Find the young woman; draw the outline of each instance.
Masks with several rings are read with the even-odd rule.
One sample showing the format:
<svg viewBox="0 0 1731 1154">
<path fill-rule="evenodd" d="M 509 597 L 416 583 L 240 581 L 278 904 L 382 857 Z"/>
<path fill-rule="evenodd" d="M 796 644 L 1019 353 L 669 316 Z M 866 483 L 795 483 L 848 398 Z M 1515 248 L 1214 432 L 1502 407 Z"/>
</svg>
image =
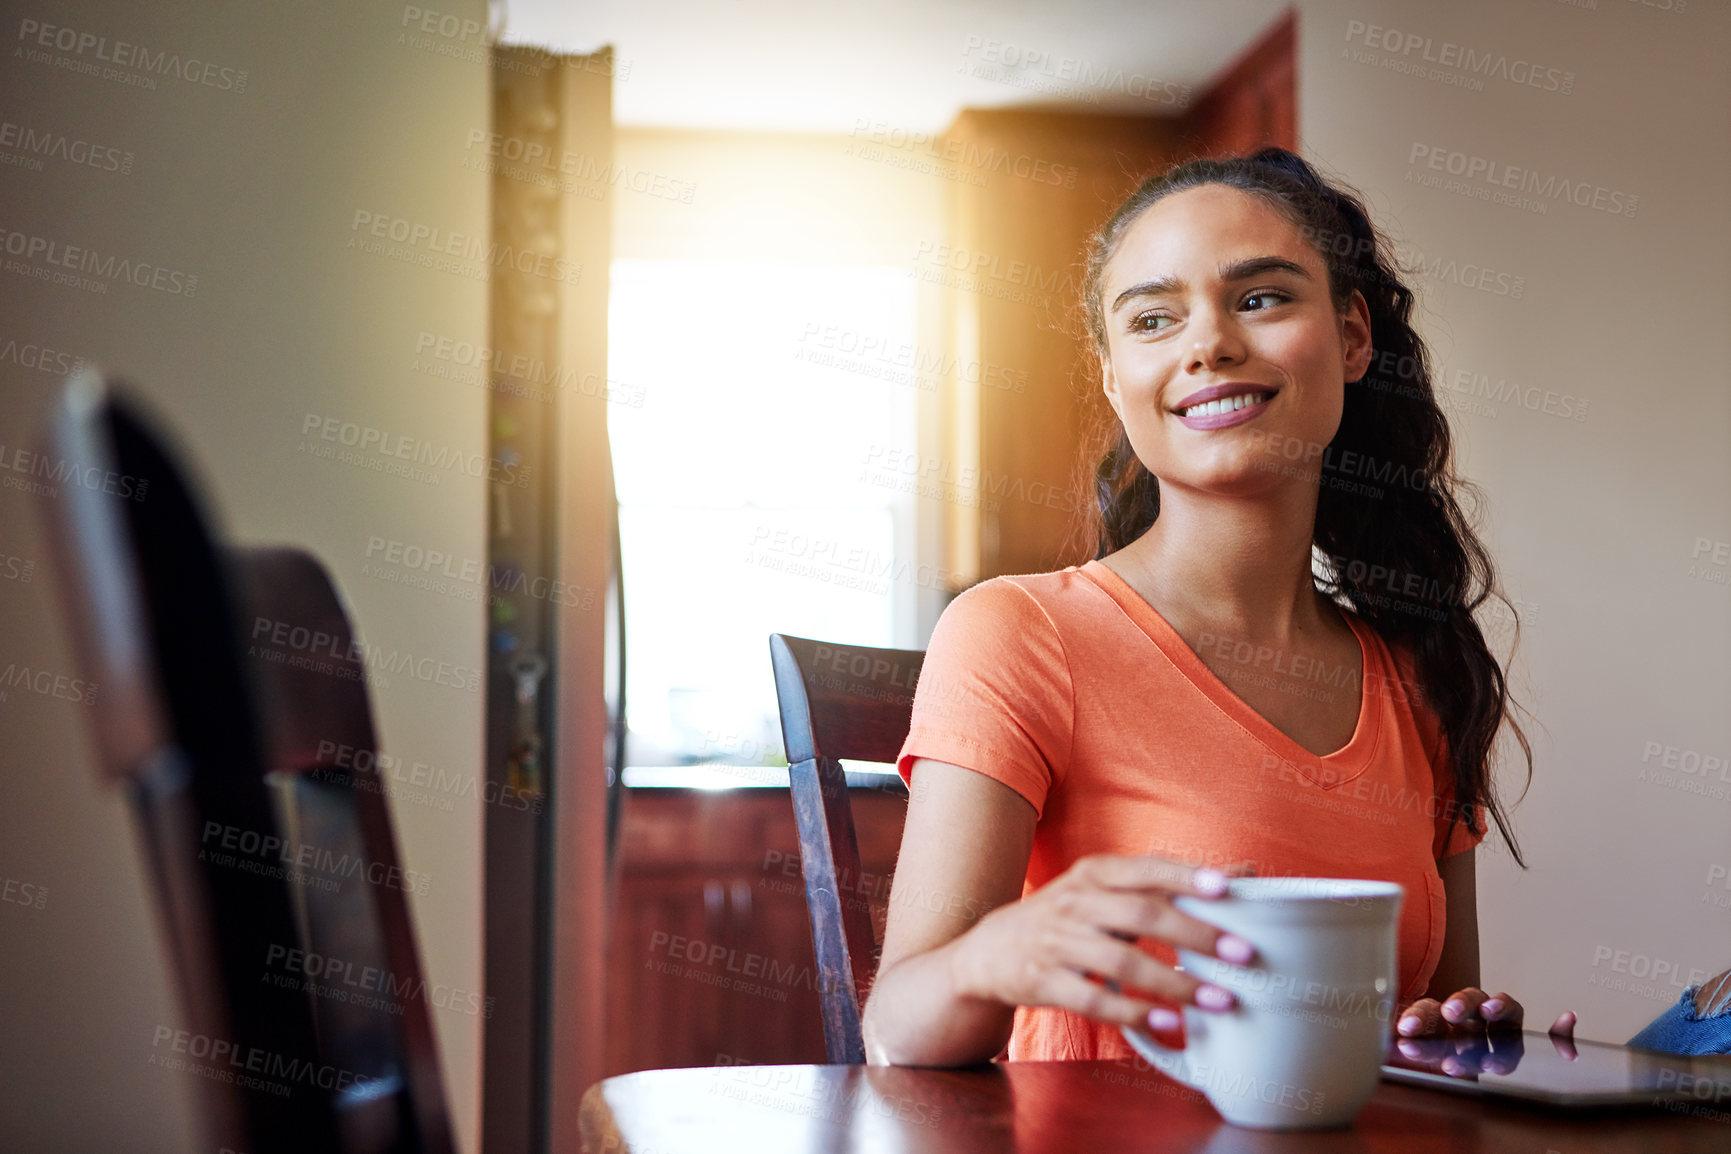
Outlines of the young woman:
<svg viewBox="0 0 1731 1154">
<path fill-rule="evenodd" d="M 899 768 L 911 794 L 879 973 L 864 1016 L 870 1062 L 960 1066 L 993 1058 L 1084 1059 L 1130 1055 L 1119 1028 L 1175 1029 L 1179 1002 L 1226 1012 L 1233 997 L 1173 968 L 1175 946 L 1250 962 L 1255 946 L 1177 911 L 1175 895 L 1220 896 L 1230 874 L 1382 878 L 1403 884 L 1398 1033 L 1409 1036 L 1521 1022 L 1521 1005 L 1479 988 L 1474 850 L 1493 820 L 1520 861 L 1488 772 L 1493 741 L 1506 722 L 1525 751 L 1499 669 L 1472 614 L 1495 589 L 1493 566 L 1456 501 L 1448 425 L 1432 394 L 1426 351 L 1409 322 L 1413 302 L 1360 204 L 1286 150 L 1184 163 L 1141 186 L 1092 242 L 1083 303 L 1116 427 L 1097 470 L 1097 559 L 1058 572 L 991 579 L 963 593 L 946 609 L 931 639 Z"/>
</svg>

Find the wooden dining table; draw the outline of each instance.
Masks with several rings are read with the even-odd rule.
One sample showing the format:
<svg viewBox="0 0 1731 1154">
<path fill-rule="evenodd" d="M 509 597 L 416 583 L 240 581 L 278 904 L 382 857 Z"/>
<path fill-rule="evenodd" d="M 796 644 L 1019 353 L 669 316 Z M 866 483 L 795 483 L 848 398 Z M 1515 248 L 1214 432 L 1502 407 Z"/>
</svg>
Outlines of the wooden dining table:
<svg viewBox="0 0 1731 1154">
<path fill-rule="evenodd" d="M 1383 1081 L 1350 1128 L 1311 1131 L 1267 1131 L 1239 1128 L 1223 1121 L 1202 1095 L 1133 1058 L 1114 1061 L 996 1063 L 962 1070 L 863 1066 L 721 1066 L 646 1071 L 609 1078 L 590 1087 L 582 1102 L 580 1120 L 584 1148 L 592 1154 L 861 1154 L 878 1151 L 912 1154 L 1060 1154 L 1127 1154 L 1135 1151 L 1276 1154 L 1325 1151 L 1346 1154 L 1724 1154 L 1731 1149 L 1731 1111 L 1697 1103 L 1566 1111 L 1508 1100 L 1464 1095 Z"/>
</svg>

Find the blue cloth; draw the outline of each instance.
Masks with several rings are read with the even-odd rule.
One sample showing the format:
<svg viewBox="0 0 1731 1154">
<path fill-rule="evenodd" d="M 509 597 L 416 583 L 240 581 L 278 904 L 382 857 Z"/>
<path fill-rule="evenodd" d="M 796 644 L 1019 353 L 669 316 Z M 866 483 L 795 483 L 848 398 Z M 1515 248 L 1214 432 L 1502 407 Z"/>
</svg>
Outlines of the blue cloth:
<svg viewBox="0 0 1731 1154">
<path fill-rule="evenodd" d="M 1693 1001 L 1699 985 L 1692 985 L 1683 992 L 1677 1003 L 1659 1015 L 1625 1044 L 1630 1047 L 1688 1055 L 1720 1054 L 1731 1053 L 1731 1007 L 1705 1017 L 1698 1015 Z"/>
</svg>

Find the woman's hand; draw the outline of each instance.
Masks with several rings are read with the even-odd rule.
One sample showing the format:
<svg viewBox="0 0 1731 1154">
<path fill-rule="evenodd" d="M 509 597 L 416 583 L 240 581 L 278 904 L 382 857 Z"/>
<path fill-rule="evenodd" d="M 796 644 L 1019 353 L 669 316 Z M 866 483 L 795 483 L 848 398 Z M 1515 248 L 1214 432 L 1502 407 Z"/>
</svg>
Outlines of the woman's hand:
<svg viewBox="0 0 1731 1154">
<path fill-rule="evenodd" d="M 1571 1061 L 1579 1059 L 1577 1049 L 1574 1044 L 1574 1029 L 1577 1023 L 1577 1016 L 1573 1011 L 1565 1010 L 1557 1018 L 1548 1031 L 1554 1046 L 1560 1055 Z"/>
<path fill-rule="evenodd" d="M 1460 1078 L 1476 1078 L 1480 1073 L 1513 1074 L 1524 1056 L 1525 1034 L 1502 1030 L 1488 1031 L 1482 1028 L 1473 1033 L 1465 1029 L 1453 1032 L 1398 1038 L 1397 1051 L 1408 1060 L 1423 1063 L 1434 1071 Z M 1578 1060 L 1578 1051 L 1572 1038 L 1577 1015 L 1565 1010 L 1550 1027 L 1549 1037 L 1556 1054 L 1569 1061 Z"/>
<path fill-rule="evenodd" d="M 1456 1032 L 1485 1032 L 1490 1030 L 1521 1029 L 1524 1011 L 1520 1003 L 1505 992 L 1489 995 L 1474 986 L 1456 992 L 1440 1002 L 1433 998 L 1421 998 L 1402 1009 L 1395 1030 L 1402 1037 L 1427 1037 Z"/>
<path fill-rule="evenodd" d="M 1116 1025 L 1169 1031 L 1178 1027 L 1178 1014 L 1132 991 L 1213 1011 L 1229 1010 L 1235 1001 L 1231 993 L 1157 961 L 1136 944 L 1139 938 L 1150 938 L 1242 965 L 1254 959 L 1254 949 L 1247 941 L 1183 913 L 1172 902 L 1180 895 L 1214 899 L 1227 893 L 1227 876 L 1245 876 L 1250 868 L 1196 869 L 1161 858 L 1102 854 L 1084 857 L 1044 887 L 1021 900 L 991 911 L 960 939 L 952 963 L 953 988 L 960 996 L 1011 1005 L 1055 1006 Z M 1116 990 L 1092 977 L 1116 982 Z"/>
</svg>

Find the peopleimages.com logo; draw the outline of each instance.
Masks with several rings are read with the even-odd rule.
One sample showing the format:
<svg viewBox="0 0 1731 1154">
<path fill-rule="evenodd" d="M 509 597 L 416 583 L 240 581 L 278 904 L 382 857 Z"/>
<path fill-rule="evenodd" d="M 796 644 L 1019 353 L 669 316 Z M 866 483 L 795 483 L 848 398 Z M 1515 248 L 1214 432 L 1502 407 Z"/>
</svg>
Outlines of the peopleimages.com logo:
<svg viewBox="0 0 1731 1154">
<path fill-rule="evenodd" d="M 26 18 L 20 21 L 15 53 L 30 62 L 51 64 L 74 72 L 98 75 L 103 79 L 116 80 L 155 90 L 157 77 L 171 77 L 190 84 L 243 94 L 247 85 L 249 72 L 166 49 L 153 51 L 150 47 L 85 31 Z M 70 55 L 49 57 L 51 51 Z"/>
<path fill-rule="evenodd" d="M 198 277 L 194 274 L 153 263 L 26 232 L 0 227 L 0 251 L 18 260 L 6 262 L 8 271 L 104 293 L 110 283 L 123 283 L 187 298 L 197 295 Z"/>
<path fill-rule="evenodd" d="M 482 669 L 379 645 L 357 638 L 346 639 L 334 633 L 309 628 L 292 622 L 256 617 L 252 627 L 249 655 L 323 673 L 353 672 L 357 666 L 384 674 L 403 675 L 432 684 L 474 691 L 481 686 Z"/>
</svg>

